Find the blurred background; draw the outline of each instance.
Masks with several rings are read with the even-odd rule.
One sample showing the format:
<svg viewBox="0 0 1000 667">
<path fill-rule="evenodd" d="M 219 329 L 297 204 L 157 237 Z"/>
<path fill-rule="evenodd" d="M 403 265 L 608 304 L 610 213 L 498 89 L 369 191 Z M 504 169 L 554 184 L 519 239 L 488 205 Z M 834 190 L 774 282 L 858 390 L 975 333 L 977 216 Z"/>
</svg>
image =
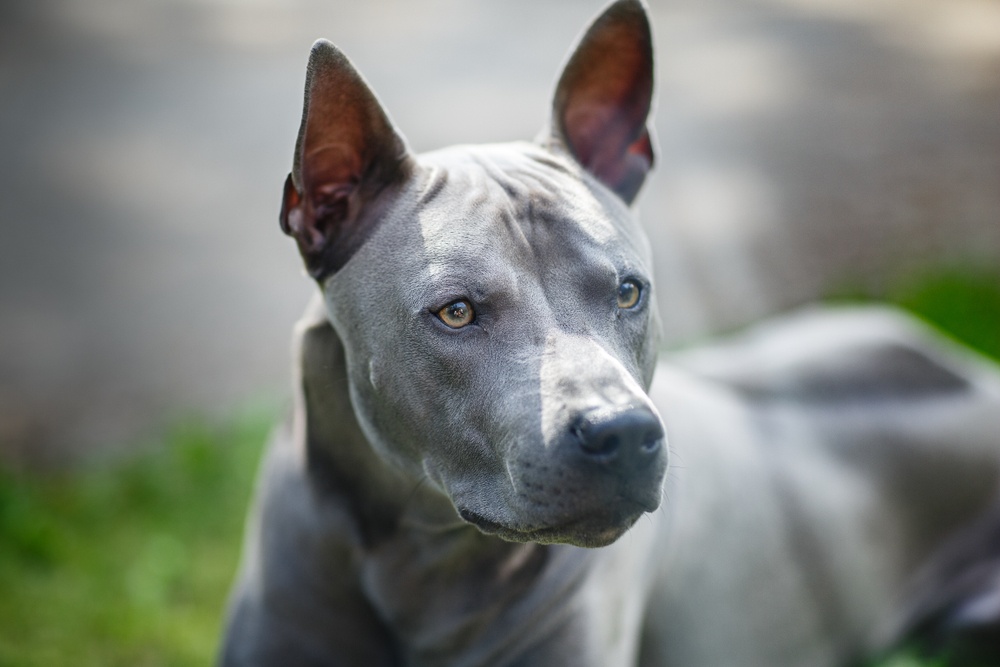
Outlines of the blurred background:
<svg viewBox="0 0 1000 667">
<path fill-rule="evenodd" d="M 326 36 L 346 51 L 373 86 L 413 148 L 532 138 L 546 119 L 552 87 L 568 48 L 604 0 L 4 0 L 0 6 L 0 467 L 0 538 L 26 561 L 0 561 L 0 587 L 10 602 L 0 610 L 0 664 L 34 664 L 12 647 L 37 634 L 54 646 L 61 612 L 37 602 L 46 595 L 69 595 L 83 610 L 94 595 L 115 595 L 138 604 L 96 619 L 87 634 L 134 648 L 120 664 L 180 664 L 150 646 L 149 625 L 127 623 L 137 609 L 196 608 L 186 622 L 156 620 L 163 646 L 182 647 L 196 664 L 211 649 L 257 447 L 289 392 L 289 331 L 314 288 L 302 272 L 293 244 L 278 229 L 277 210 L 300 116 L 305 61 L 313 39 Z M 1000 0 L 651 0 L 657 49 L 659 163 L 640 200 L 641 215 L 654 243 L 660 307 L 668 344 L 692 341 L 816 299 L 842 295 L 908 300 L 990 320 L 973 328 L 986 347 L 1000 339 Z M 204 559 L 181 530 L 196 520 L 222 560 Z M 25 616 L 17 601 L 53 616 L 48 625 Z M 213 442 L 233 442 L 252 454 L 221 454 Z M 36 567 L 38 588 L 10 597 Z M 154 452 L 138 462 L 121 454 L 134 448 Z M 214 583 L 193 585 L 189 574 L 196 569 Z M 85 558 L 95 534 L 108 542 Z M 107 564 L 108 543 L 125 559 Z M 107 505 L 136 514 L 107 516 Z M 60 579 L 67 563 L 83 568 Z M 98 650 L 95 664 L 115 664 Z"/>
<path fill-rule="evenodd" d="M 128 441 L 164 419 L 193 411 L 215 413 L 265 393 L 287 392 L 289 330 L 312 289 L 276 220 L 283 179 L 290 167 L 308 48 L 319 35 L 332 39 L 354 59 L 417 151 L 454 143 L 531 139 L 546 119 L 552 86 L 568 47 L 604 0 L 379 0 L 4 0 L 0 14 L 0 456 L 8 460 L 64 463 Z M 941 262 L 995 264 L 1000 256 L 1000 1 L 985 0 L 652 0 L 657 56 L 659 165 L 639 204 L 657 254 L 658 294 L 668 342 L 688 340 L 820 297 L 846 283 L 877 289 L 915 267 Z"/>
</svg>

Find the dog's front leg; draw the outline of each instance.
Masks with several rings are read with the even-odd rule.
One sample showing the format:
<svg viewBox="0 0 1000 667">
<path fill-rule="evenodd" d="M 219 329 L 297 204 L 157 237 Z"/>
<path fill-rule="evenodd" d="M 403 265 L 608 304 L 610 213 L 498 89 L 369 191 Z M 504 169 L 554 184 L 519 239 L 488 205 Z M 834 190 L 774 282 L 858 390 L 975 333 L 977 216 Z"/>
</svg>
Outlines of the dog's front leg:
<svg viewBox="0 0 1000 667">
<path fill-rule="evenodd" d="M 333 538 L 330 523 L 338 521 L 336 512 L 327 507 L 318 507 L 295 454 L 290 437 L 279 435 L 271 445 L 259 484 L 254 509 L 250 517 L 240 576 L 231 599 L 225 637 L 221 649 L 220 664 L 226 667 L 247 666 L 271 666 L 394 667 L 399 664 L 394 641 L 363 596 L 355 571 L 356 558 L 347 543 Z"/>
</svg>

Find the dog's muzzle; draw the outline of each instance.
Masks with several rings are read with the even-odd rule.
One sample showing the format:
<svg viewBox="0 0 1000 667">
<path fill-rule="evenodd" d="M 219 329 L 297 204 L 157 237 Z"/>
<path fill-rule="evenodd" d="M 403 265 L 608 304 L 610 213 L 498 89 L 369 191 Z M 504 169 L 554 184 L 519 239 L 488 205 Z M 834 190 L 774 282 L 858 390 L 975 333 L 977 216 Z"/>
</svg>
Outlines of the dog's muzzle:
<svg viewBox="0 0 1000 667">
<path fill-rule="evenodd" d="M 563 455 L 569 459 L 576 459 L 575 465 L 594 468 L 591 474 L 612 479 L 617 482 L 621 496 L 635 502 L 645 511 L 653 511 L 659 506 L 661 494 L 659 481 L 666 466 L 665 432 L 659 417 L 646 407 L 622 409 L 594 409 L 579 415 L 571 424 L 568 437 L 563 445 Z"/>
<path fill-rule="evenodd" d="M 668 456 L 664 429 L 658 416 L 648 407 L 625 406 L 586 410 L 570 418 L 559 438 L 548 447 L 527 444 L 511 461 L 508 467 L 514 492 L 507 507 L 456 505 L 462 518 L 486 532 L 517 541 L 562 542 L 586 546 L 603 546 L 613 541 L 630 528 L 642 514 L 656 510 L 660 504 Z"/>
</svg>

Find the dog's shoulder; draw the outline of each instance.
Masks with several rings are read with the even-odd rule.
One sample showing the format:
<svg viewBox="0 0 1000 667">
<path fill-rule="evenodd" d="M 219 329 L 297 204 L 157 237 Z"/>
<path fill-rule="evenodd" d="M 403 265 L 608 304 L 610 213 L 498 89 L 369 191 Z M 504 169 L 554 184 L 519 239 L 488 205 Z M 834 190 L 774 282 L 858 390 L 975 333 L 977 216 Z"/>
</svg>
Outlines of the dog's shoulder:
<svg viewBox="0 0 1000 667">
<path fill-rule="evenodd" d="M 789 401 L 819 405 L 878 404 L 882 402 L 940 397 L 968 392 L 981 383 L 985 363 L 940 336 L 912 316 L 886 306 L 814 307 L 763 323 L 711 344 L 700 346 L 672 355 L 670 362 L 702 378 L 732 388 L 750 400 Z"/>
</svg>

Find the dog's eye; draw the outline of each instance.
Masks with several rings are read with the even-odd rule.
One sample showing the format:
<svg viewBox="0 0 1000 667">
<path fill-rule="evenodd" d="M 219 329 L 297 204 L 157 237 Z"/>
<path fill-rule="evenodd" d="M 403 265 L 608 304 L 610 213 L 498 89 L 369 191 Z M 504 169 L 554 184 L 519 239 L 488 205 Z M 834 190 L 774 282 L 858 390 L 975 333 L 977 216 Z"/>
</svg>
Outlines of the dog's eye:
<svg viewBox="0 0 1000 667">
<path fill-rule="evenodd" d="M 456 329 L 464 327 L 471 323 L 474 319 L 475 315 L 471 304 L 464 300 L 458 300 L 449 304 L 437 312 L 438 317 L 443 323 L 452 328 Z"/>
<path fill-rule="evenodd" d="M 641 289 L 639 285 L 636 281 L 630 279 L 624 281 L 619 285 L 617 293 L 617 304 L 619 308 L 626 309 L 632 308 L 639 302 L 641 294 Z"/>
</svg>

